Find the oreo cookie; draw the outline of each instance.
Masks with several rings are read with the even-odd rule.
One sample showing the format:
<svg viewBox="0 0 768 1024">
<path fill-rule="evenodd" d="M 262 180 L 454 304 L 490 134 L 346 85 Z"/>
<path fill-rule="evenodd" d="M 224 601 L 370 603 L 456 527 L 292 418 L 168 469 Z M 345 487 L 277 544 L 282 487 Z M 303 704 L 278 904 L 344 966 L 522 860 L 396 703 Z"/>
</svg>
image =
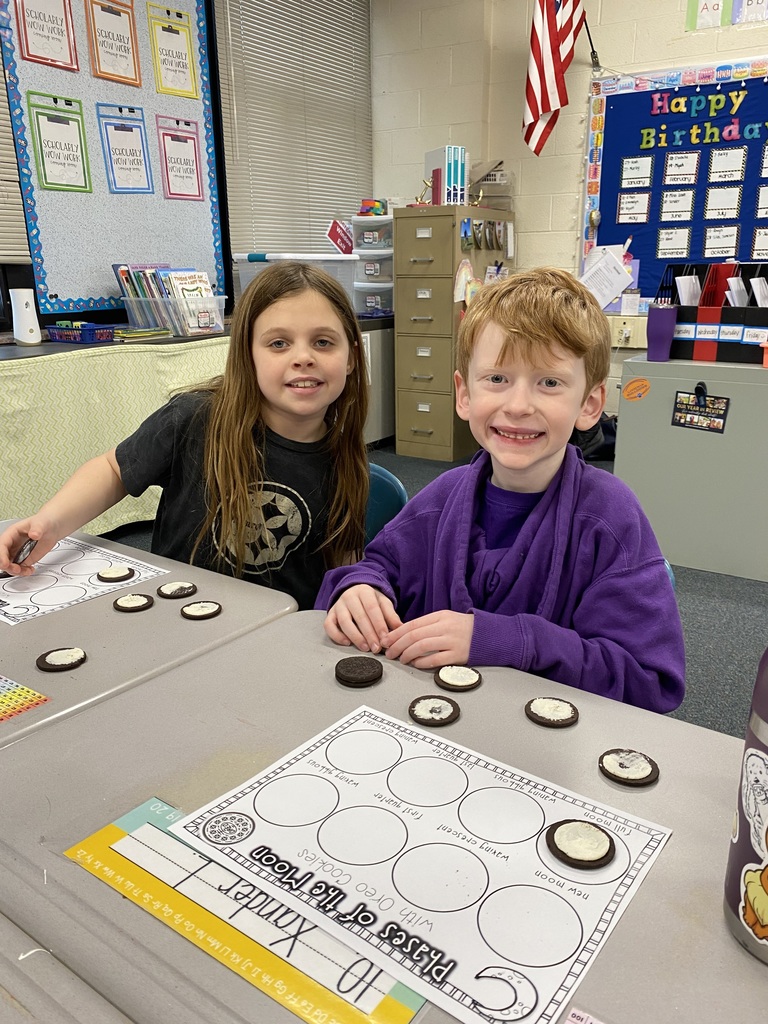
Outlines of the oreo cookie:
<svg viewBox="0 0 768 1024">
<path fill-rule="evenodd" d="M 53 672 L 67 671 L 79 667 L 88 659 L 85 651 L 77 647 L 52 649 L 36 658 L 36 667 L 42 671 Z"/>
<path fill-rule="evenodd" d="M 335 666 L 335 677 L 342 685 L 352 688 L 363 688 L 374 684 L 382 678 L 383 672 L 383 667 L 381 662 L 375 658 L 363 656 L 355 656 L 341 659 Z"/>
<path fill-rule="evenodd" d="M 100 570 L 97 574 L 97 579 L 102 582 L 109 583 L 123 582 L 129 580 L 136 574 L 134 569 L 127 565 L 117 563 Z"/>
<path fill-rule="evenodd" d="M 113 609 L 123 612 L 137 612 L 145 610 L 153 606 L 154 600 L 152 596 L 144 594 L 130 593 L 119 597 L 113 601 Z"/>
<path fill-rule="evenodd" d="M 434 726 L 442 726 L 450 724 L 458 719 L 460 714 L 460 707 L 456 701 L 451 698 L 440 695 L 424 695 L 413 700 L 409 706 L 408 711 L 411 718 L 420 725 Z"/>
<path fill-rule="evenodd" d="M 526 716 L 532 721 L 543 726 L 551 728 L 564 728 L 575 724 L 579 717 L 579 712 L 576 706 L 564 699 L 552 697 L 538 697 L 529 701 L 524 708 Z"/>
<path fill-rule="evenodd" d="M 619 748 L 613 748 L 600 755 L 598 762 L 599 769 L 604 776 L 611 780 L 626 786 L 644 786 L 649 785 L 657 781 L 659 777 L 659 768 L 657 763 L 647 755 L 641 752 L 629 749 Z"/>
<path fill-rule="evenodd" d="M 560 861 L 571 866 L 590 870 L 602 867 L 611 862 L 615 855 L 615 844 L 611 835 L 598 825 L 580 819 L 565 819 L 551 825 L 546 831 L 545 836 L 548 849 Z"/>
<path fill-rule="evenodd" d="M 195 584 L 187 582 L 180 581 L 178 582 L 168 582 L 158 587 L 156 592 L 158 596 L 168 599 L 177 599 L 190 597 L 197 593 L 197 588 Z"/>
<path fill-rule="evenodd" d="M 436 685 L 446 690 L 453 691 L 467 691 L 478 687 L 482 681 L 482 675 L 476 670 L 467 666 L 448 665 L 436 670 L 433 677 Z"/>
<path fill-rule="evenodd" d="M 182 616 L 189 619 L 200 620 L 212 618 L 220 614 L 222 610 L 221 604 L 211 601 L 197 601 L 184 606 L 180 610 Z"/>
</svg>

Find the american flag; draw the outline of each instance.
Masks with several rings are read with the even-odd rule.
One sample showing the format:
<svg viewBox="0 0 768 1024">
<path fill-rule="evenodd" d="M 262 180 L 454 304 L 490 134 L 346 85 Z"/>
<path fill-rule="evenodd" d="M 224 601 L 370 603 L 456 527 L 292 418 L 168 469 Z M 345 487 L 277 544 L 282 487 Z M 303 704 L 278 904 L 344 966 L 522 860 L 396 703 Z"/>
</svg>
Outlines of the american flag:
<svg viewBox="0 0 768 1024">
<path fill-rule="evenodd" d="M 523 121 L 523 138 L 535 154 L 539 155 L 558 119 L 559 109 L 568 103 L 565 81 L 565 73 L 572 60 L 576 39 L 585 19 L 582 0 L 535 0 L 531 36 L 531 47 L 526 85 L 525 110 Z"/>
</svg>

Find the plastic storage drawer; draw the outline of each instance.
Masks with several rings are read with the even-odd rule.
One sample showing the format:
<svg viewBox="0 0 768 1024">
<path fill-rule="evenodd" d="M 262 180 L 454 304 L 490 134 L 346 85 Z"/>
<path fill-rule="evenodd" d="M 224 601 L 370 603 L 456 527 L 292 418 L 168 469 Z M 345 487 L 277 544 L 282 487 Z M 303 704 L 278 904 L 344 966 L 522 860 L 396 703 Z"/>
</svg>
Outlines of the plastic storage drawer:
<svg viewBox="0 0 768 1024">
<path fill-rule="evenodd" d="M 353 245 L 355 250 L 363 250 L 367 251 L 379 249 L 391 249 L 393 245 L 393 216 L 357 216 L 352 218 L 353 238 Z"/>
<path fill-rule="evenodd" d="M 393 284 L 393 249 L 376 251 L 364 250 L 357 250 L 356 254 L 359 258 L 355 271 L 357 283 L 364 282 L 376 284 Z"/>
<path fill-rule="evenodd" d="M 382 284 L 363 282 L 356 282 L 354 286 L 354 306 L 357 313 L 362 316 L 383 316 L 392 315 L 393 305 L 394 288 L 392 284 Z"/>
</svg>

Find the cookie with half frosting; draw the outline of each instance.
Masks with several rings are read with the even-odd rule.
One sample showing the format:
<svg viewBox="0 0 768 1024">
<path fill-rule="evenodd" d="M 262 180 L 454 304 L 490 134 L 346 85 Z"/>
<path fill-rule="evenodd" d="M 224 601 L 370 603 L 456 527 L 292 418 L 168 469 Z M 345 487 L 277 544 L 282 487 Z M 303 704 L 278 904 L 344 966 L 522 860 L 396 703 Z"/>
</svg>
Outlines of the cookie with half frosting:
<svg viewBox="0 0 768 1024">
<path fill-rule="evenodd" d="M 177 599 L 190 597 L 197 593 L 197 588 L 195 584 L 183 581 L 177 581 L 175 582 L 168 582 L 163 584 L 157 588 L 157 595 L 163 598 L 170 599 Z"/>
</svg>

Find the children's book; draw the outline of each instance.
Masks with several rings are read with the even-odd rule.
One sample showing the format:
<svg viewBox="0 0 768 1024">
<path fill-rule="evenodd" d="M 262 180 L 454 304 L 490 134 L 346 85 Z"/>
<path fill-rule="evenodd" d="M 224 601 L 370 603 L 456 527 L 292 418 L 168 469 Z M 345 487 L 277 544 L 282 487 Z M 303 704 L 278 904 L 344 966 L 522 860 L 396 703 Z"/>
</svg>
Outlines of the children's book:
<svg viewBox="0 0 768 1024">
<path fill-rule="evenodd" d="M 223 330 L 223 325 L 216 300 L 207 273 L 202 271 L 171 270 L 164 278 L 165 287 L 174 294 L 178 301 L 177 312 L 181 318 L 184 334 L 188 335 L 205 334 Z"/>
<path fill-rule="evenodd" d="M 129 290 L 126 297 L 130 299 L 149 300 L 157 298 L 159 293 L 152 286 L 151 281 L 157 268 L 171 266 L 166 264 L 131 264 L 125 265 L 130 283 Z M 129 319 L 138 326 L 151 328 L 162 327 L 169 327 L 168 319 L 159 308 L 160 304 L 147 301 L 138 301 L 126 304 L 129 310 Z"/>
<path fill-rule="evenodd" d="M 128 266 L 126 264 L 114 263 L 112 268 L 118 283 L 122 295 L 131 298 L 136 298 L 135 288 L 131 279 Z"/>
</svg>

